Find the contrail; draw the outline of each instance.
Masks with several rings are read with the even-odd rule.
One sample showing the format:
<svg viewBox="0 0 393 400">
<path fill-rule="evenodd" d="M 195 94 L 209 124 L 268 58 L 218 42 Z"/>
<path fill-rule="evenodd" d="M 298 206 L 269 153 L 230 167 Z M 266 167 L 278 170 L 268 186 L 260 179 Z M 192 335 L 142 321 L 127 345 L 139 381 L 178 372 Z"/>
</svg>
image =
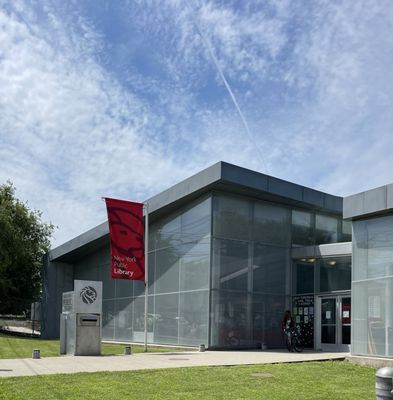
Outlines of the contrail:
<svg viewBox="0 0 393 400">
<path fill-rule="evenodd" d="M 268 169 L 261 152 L 258 146 L 246 120 L 242 112 L 234 94 L 221 68 L 210 44 L 210 43 L 203 33 L 196 18 L 187 0 L 184 1 L 191 15 L 196 28 L 199 34 L 208 50 L 209 54 L 212 59 L 219 74 L 227 90 L 238 113 L 240 117 L 246 131 L 254 145 L 260 159 L 263 165 L 265 172 L 268 173 Z"/>
</svg>

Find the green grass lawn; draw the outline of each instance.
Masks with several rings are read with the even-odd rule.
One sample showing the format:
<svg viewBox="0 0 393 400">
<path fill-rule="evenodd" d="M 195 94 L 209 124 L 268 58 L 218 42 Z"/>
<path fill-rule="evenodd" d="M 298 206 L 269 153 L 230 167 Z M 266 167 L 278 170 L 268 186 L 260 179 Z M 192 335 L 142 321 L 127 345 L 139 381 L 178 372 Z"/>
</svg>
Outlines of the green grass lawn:
<svg viewBox="0 0 393 400">
<path fill-rule="evenodd" d="M 110 400 L 139 399 L 241 399 L 291 400 L 295 399 L 308 400 L 326 399 L 335 400 L 374 399 L 374 369 L 353 365 L 347 362 L 309 362 L 303 363 L 227 367 L 202 367 L 106 373 L 85 373 L 66 375 L 54 375 L 0 379 L 0 399 L 15 400 L 62 400 L 89 400 L 106 399 Z M 251 374 L 261 372 L 273 374 L 271 377 L 256 377 Z"/>
<path fill-rule="evenodd" d="M 41 357 L 48 357 L 59 356 L 59 340 L 47 340 L 35 338 L 24 338 L 0 333 L 0 359 L 11 358 L 28 358 L 32 356 L 32 350 L 36 348 L 40 349 Z M 102 346 L 102 351 L 103 355 L 110 355 L 123 354 L 124 350 L 124 345 L 116 344 L 110 344 L 104 343 Z M 176 351 L 180 349 L 164 347 L 154 347 L 148 346 L 148 352 L 167 352 Z M 143 346 L 132 345 L 132 351 L 135 353 L 144 351 Z"/>
</svg>

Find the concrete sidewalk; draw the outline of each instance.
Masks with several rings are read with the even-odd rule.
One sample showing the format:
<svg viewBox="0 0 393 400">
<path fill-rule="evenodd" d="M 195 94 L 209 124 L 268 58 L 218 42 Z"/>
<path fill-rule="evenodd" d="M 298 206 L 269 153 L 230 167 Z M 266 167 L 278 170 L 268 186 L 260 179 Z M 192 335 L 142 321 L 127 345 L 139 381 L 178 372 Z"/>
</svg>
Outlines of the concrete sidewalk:
<svg viewBox="0 0 393 400">
<path fill-rule="evenodd" d="M 344 359 L 349 353 L 330 353 L 307 351 L 300 353 L 290 353 L 286 351 L 220 351 L 157 353 L 139 353 L 130 355 L 106 356 L 97 357 L 85 356 L 73 356 L 51 357 L 39 359 L 6 359 L 0 360 L 0 377 L 30 376 L 35 375 L 106 371 L 125 371 L 149 369 L 175 368 L 197 366 L 225 366 L 255 364 L 263 364 L 312 361 L 333 360 Z"/>
</svg>

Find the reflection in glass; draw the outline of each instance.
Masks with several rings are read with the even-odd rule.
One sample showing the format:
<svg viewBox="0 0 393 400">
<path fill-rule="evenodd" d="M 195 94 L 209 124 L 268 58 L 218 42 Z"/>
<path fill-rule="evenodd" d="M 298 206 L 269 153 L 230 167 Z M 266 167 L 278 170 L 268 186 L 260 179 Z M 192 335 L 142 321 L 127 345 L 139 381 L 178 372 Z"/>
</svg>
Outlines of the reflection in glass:
<svg viewBox="0 0 393 400">
<path fill-rule="evenodd" d="M 201 292 L 182 293 L 180 294 L 179 325 L 179 344 L 195 345 L 206 344 L 208 343 L 208 326 L 209 310 L 208 291 L 199 291 Z"/>
<path fill-rule="evenodd" d="M 322 324 L 335 324 L 336 322 L 336 300 L 337 299 L 334 298 L 330 299 L 323 299 L 321 304 L 322 310 Z"/>
<path fill-rule="evenodd" d="M 180 255 L 175 248 L 169 248 L 165 249 L 156 251 L 156 264 L 155 275 L 156 279 L 155 286 L 155 293 L 166 293 L 177 292 L 179 289 L 179 257 Z"/>
<path fill-rule="evenodd" d="M 240 290 L 247 291 L 248 262 L 249 246 L 247 242 L 222 239 L 215 239 L 213 242 L 214 249 L 213 272 L 213 287 L 216 288 Z"/>
<path fill-rule="evenodd" d="M 180 291 L 190 290 L 208 289 L 210 273 L 210 239 L 208 240 L 202 239 L 201 241 L 187 244 L 182 246 L 182 254 L 180 262 Z"/>
<path fill-rule="evenodd" d="M 330 299 L 322 299 L 321 302 L 321 342 L 327 344 L 336 344 L 336 298 L 332 298 Z"/>
<path fill-rule="evenodd" d="M 322 292 L 328 292 L 340 290 L 351 290 L 351 257 L 342 257 L 340 258 L 324 258 L 317 261 L 319 268 L 320 277 L 319 282 L 320 286 L 319 291 Z"/>
<path fill-rule="evenodd" d="M 292 244 L 299 245 L 310 245 L 314 244 L 314 219 L 312 213 L 296 210 L 292 210 Z"/>
<path fill-rule="evenodd" d="M 248 315 L 249 309 L 249 297 L 246 293 L 218 291 L 211 291 L 212 306 L 211 321 L 211 346 L 223 348 L 242 348 L 250 346 L 251 332 L 249 326 L 249 319 Z"/>
<path fill-rule="evenodd" d="M 350 242 L 352 239 L 352 225 L 351 221 L 344 221 L 343 219 L 342 224 L 342 231 L 341 242 Z"/>
<path fill-rule="evenodd" d="M 316 214 L 316 244 L 336 243 L 338 240 L 338 218 L 322 215 Z"/>
<path fill-rule="evenodd" d="M 117 299 L 115 302 L 115 322 L 116 326 L 114 338 L 115 340 L 124 341 L 128 341 L 128 342 L 132 340 L 132 299 Z"/>
<path fill-rule="evenodd" d="M 351 344 L 351 326 L 342 326 L 342 344 Z"/>
<path fill-rule="evenodd" d="M 335 332 L 336 327 L 331 325 L 321 326 L 322 331 L 321 334 L 321 342 L 325 344 L 334 344 L 336 343 Z"/>
<path fill-rule="evenodd" d="M 254 205 L 254 226 L 253 239 L 258 242 L 274 244 L 289 245 L 290 235 L 290 210 L 282 207 L 262 202 L 256 202 Z"/>
<path fill-rule="evenodd" d="M 254 248 L 253 271 L 253 291 L 256 292 L 279 294 L 284 295 L 286 290 L 286 286 L 288 258 L 288 249 L 279 247 L 266 246 L 255 244 Z"/>
<path fill-rule="evenodd" d="M 315 268 L 314 266 L 314 262 L 307 262 L 295 261 L 293 271 L 294 293 L 297 294 L 305 294 L 314 292 L 314 272 Z"/>
<path fill-rule="evenodd" d="M 115 301 L 113 300 L 103 300 L 102 309 L 102 335 L 103 339 L 112 340 L 114 340 L 115 316 Z"/>
<path fill-rule="evenodd" d="M 156 318 L 154 326 L 154 338 L 158 343 L 173 344 L 178 344 L 178 338 L 179 312 L 178 308 L 179 304 L 178 294 L 169 294 L 165 295 L 155 295 L 155 312 Z"/>
<path fill-rule="evenodd" d="M 252 231 L 252 202 L 241 198 L 225 196 L 215 196 L 213 199 L 213 234 L 217 237 L 250 240 Z"/>
</svg>

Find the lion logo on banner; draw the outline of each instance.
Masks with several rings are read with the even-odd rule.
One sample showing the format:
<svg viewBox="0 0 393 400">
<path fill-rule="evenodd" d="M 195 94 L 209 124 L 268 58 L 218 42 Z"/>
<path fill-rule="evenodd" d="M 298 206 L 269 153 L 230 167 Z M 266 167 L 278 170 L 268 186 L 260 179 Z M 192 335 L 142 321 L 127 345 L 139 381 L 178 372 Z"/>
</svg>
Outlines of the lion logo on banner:
<svg viewBox="0 0 393 400">
<path fill-rule="evenodd" d="M 83 288 L 80 293 L 80 296 L 82 300 L 85 304 L 91 304 L 96 300 L 97 296 L 97 292 L 94 288 L 90 286 L 87 286 Z"/>
</svg>

